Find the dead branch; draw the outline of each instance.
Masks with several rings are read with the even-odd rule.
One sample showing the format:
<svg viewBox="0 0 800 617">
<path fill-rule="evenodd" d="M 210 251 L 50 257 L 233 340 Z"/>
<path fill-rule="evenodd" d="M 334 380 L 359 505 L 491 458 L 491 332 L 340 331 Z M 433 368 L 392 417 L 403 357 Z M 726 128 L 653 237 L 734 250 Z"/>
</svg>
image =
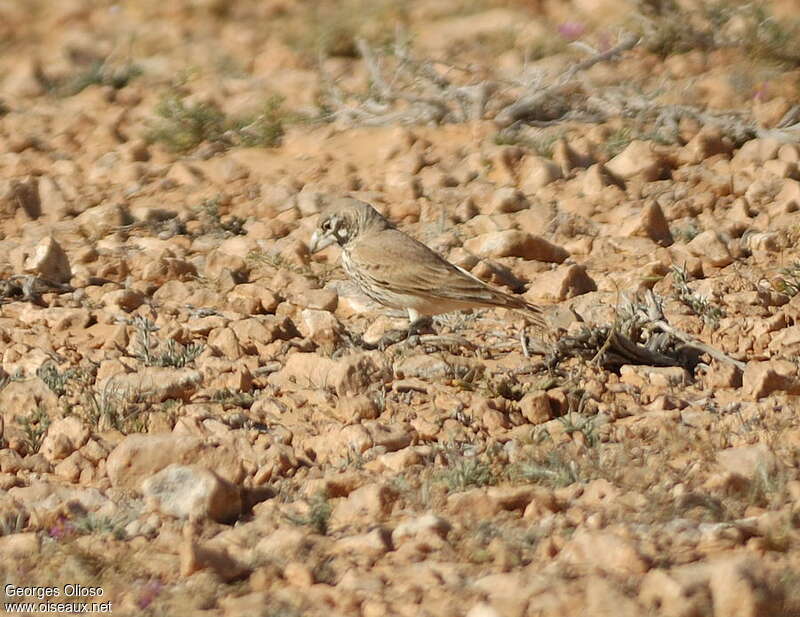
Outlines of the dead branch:
<svg viewBox="0 0 800 617">
<path fill-rule="evenodd" d="M 495 124 L 502 129 L 517 122 L 530 118 L 538 119 L 537 114 L 547 99 L 555 95 L 557 91 L 573 80 L 578 73 L 591 67 L 600 62 L 609 60 L 619 54 L 632 48 L 639 42 L 639 37 L 632 35 L 626 35 L 618 45 L 604 52 L 599 53 L 576 64 L 567 69 L 562 75 L 555 79 L 553 85 L 537 91 L 525 94 L 518 100 L 501 110 L 494 119 Z"/>
<path fill-rule="evenodd" d="M 697 365 L 702 354 L 706 354 L 719 361 L 732 364 L 742 370 L 745 364 L 671 326 L 664 317 L 661 303 L 653 292 L 649 291 L 643 303 L 630 302 L 620 307 L 618 321 L 612 325 L 598 326 L 584 326 L 578 334 L 561 337 L 544 361 L 548 367 L 553 368 L 568 357 L 580 357 L 594 362 L 607 369 L 616 369 L 625 364 L 657 366 L 681 366 L 692 372 Z"/>
</svg>

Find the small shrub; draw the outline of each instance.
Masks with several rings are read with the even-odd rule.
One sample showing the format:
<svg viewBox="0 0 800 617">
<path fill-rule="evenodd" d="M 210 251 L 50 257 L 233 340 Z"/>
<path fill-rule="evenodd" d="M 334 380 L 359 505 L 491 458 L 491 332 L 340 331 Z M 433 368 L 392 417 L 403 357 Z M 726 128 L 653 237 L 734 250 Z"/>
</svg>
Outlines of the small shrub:
<svg viewBox="0 0 800 617">
<path fill-rule="evenodd" d="M 673 287 L 676 299 L 689 308 L 696 315 L 702 318 L 704 322 L 714 328 L 718 327 L 720 318 L 725 314 L 722 308 L 711 303 L 711 301 L 695 292 L 688 287 L 689 276 L 684 267 L 672 266 L 673 282 Z"/>
<path fill-rule="evenodd" d="M 51 420 L 46 411 L 42 407 L 38 407 L 26 416 L 17 416 L 16 420 L 20 425 L 25 435 L 25 439 L 29 452 L 37 453 L 40 449 L 50 424 Z"/>
<path fill-rule="evenodd" d="M 452 465 L 438 474 L 440 480 L 452 491 L 463 491 L 472 487 L 480 487 L 493 484 L 497 481 L 488 463 L 472 458 L 461 458 Z"/>
<path fill-rule="evenodd" d="M 552 450 L 541 460 L 534 460 L 521 463 L 513 470 L 512 475 L 524 481 L 543 485 L 555 488 L 567 486 L 581 480 L 578 468 L 573 459 L 567 459 L 559 450 Z"/>
<path fill-rule="evenodd" d="M 148 367 L 168 367 L 183 368 L 190 364 L 202 353 L 204 346 L 198 343 L 182 344 L 170 338 L 164 345 L 153 339 L 152 334 L 158 330 L 154 323 L 148 319 L 137 316 L 134 320 L 136 330 L 138 350 L 137 357 Z"/>
<path fill-rule="evenodd" d="M 796 295 L 800 292 L 800 261 L 795 261 L 790 265 L 780 270 L 781 277 L 776 280 L 775 287 L 778 291 L 792 297 Z"/>
<path fill-rule="evenodd" d="M 171 150 L 177 152 L 184 152 L 192 149 L 204 142 L 217 142 L 221 141 L 225 132 L 225 114 L 214 105 L 202 102 L 194 103 L 187 103 L 184 98 L 173 93 L 164 96 L 156 107 L 155 112 L 159 119 L 147 136 L 150 141 L 163 143 Z"/>
<path fill-rule="evenodd" d="M 203 143 L 212 143 L 224 149 L 235 146 L 273 148 L 281 145 L 286 124 L 304 121 L 305 117 L 300 114 L 287 111 L 284 107 L 284 98 L 279 95 L 270 95 L 257 113 L 241 116 L 227 116 L 214 104 L 202 102 L 191 103 L 179 94 L 173 92 L 164 96 L 155 109 L 156 120 L 147 135 L 148 141 L 161 143 L 174 152 L 188 152 Z"/>
</svg>

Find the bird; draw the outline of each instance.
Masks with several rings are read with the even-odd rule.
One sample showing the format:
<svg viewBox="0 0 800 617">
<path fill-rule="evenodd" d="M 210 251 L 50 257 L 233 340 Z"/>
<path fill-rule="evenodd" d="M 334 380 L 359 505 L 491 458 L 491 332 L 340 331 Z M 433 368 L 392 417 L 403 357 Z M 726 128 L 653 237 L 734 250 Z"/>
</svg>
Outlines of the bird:
<svg viewBox="0 0 800 617">
<path fill-rule="evenodd" d="M 309 252 L 313 254 L 333 244 L 338 244 L 342 248 L 341 261 L 346 273 L 366 296 L 386 307 L 406 310 L 409 322 L 409 336 L 415 333 L 435 315 L 464 309 L 498 307 L 510 309 L 524 316 L 531 324 L 545 331 L 549 329 L 540 308 L 518 296 L 509 294 L 492 287 L 462 268 L 449 262 L 429 247 L 398 229 L 368 203 L 349 197 L 336 198 L 321 214 L 309 243 Z"/>
</svg>

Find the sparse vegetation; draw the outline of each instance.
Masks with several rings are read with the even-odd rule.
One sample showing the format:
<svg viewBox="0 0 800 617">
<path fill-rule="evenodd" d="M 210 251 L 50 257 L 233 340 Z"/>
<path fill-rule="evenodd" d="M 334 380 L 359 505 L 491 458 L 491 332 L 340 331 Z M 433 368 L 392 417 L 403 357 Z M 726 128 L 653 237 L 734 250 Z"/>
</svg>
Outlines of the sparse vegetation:
<svg viewBox="0 0 800 617">
<path fill-rule="evenodd" d="M 682 304 L 691 309 L 694 314 L 702 318 L 704 322 L 713 328 L 717 327 L 720 319 L 725 315 L 724 310 L 720 307 L 714 304 L 708 299 L 693 291 L 688 285 L 690 279 L 689 275 L 684 267 L 672 266 L 673 288 L 675 292 L 675 296 Z"/>
<path fill-rule="evenodd" d="M 688 243 L 692 240 L 702 231 L 698 226 L 696 220 L 691 220 L 680 226 L 673 226 L 670 230 L 674 240 L 678 242 Z"/>
<path fill-rule="evenodd" d="M 446 469 L 440 472 L 439 476 L 439 480 L 445 484 L 449 490 L 456 492 L 465 490 L 475 487 L 480 487 L 493 484 L 497 481 L 494 473 L 488 463 L 476 458 L 470 458 L 462 456 L 457 456 Z"/>
<path fill-rule="evenodd" d="M 327 535 L 329 522 L 332 512 L 332 507 L 326 494 L 321 493 L 314 496 L 308 503 L 308 512 L 307 516 L 293 516 L 287 515 L 287 519 L 294 524 L 299 525 L 308 525 L 318 533 L 322 535 Z"/>
<path fill-rule="evenodd" d="M 51 420 L 46 410 L 39 406 L 26 415 L 18 415 L 16 419 L 25 434 L 25 440 L 29 451 L 35 453 L 39 451 L 51 422 Z"/>
<path fill-rule="evenodd" d="M 775 287 L 780 292 L 792 297 L 800 293 L 800 261 L 796 261 L 788 266 L 780 269 L 780 277 L 776 279 Z"/>
<path fill-rule="evenodd" d="M 148 134 L 148 139 L 152 142 L 162 143 L 174 152 L 187 152 L 206 142 L 224 148 L 236 146 L 273 148 L 280 145 L 287 122 L 299 122 L 300 116 L 288 113 L 283 107 L 283 98 L 278 95 L 270 95 L 257 113 L 245 116 L 229 117 L 214 103 L 201 101 L 193 102 L 174 92 L 163 96 L 155 110 L 156 120 Z"/>
<path fill-rule="evenodd" d="M 78 377 L 79 373 L 78 369 L 67 369 L 63 371 L 59 371 L 57 367 L 51 363 L 46 363 L 39 368 L 36 373 L 39 378 L 55 393 L 58 398 L 66 395 L 68 390 L 68 385 L 70 381 Z"/>
<path fill-rule="evenodd" d="M 200 344 L 192 343 L 184 345 L 170 338 L 164 343 L 154 339 L 153 334 L 159 330 L 149 319 L 136 316 L 133 322 L 136 328 L 137 344 L 138 348 L 137 357 L 145 366 L 154 367 L 169 367 L 182 368 L 189 365 L 202 353 L 204 346 Z"/>
<path fill-rule="evenodd" d="M 512 477 L 528 482 L 553 487 L 563 487 L 581 481 L 579 470 L 575 461 L 557 449 L 551 449 L 546 455 L 539 460 L 530 460 L 519 464 L 512 469 L 511 473 Z"/>
<path fill-rule="evenodd" d="M 117 64 L 104 60 L 94 60 L 85 68 L 80 70 L 73 75 L 50 85 L 52 91 L 60 96 L 72 96 L 79 93 L 91 85 L 107 86 L 119 90 L 127 85 L 142 74 L 141 67 L 131 62 Z"/>
<path fill-rule="evenodd" d="M 218 197 L 204 200 L 197 208 L 198 217 L 202 225 L 202 232 L 211 234 L 227 236 L 232 235 L 243 235 L 246 233 L 244 226 L 246 221 L 240 217 L 228 215 L 224 217 L 220 211 L 220 201 Z"/>
<path fill-rule="evenodd" d="M 796 223 L 800 119 L 800 44 L 790 1 L 604 0 L 602 16 L 531 0 L 240 2 L 79 2 L 57 11 L 43 0 L 0 3 L 2 67 L 0 230 L 0 578 L 9 584 L 99 586 L 115 609 L 147 615 L 252 614 L 269 617 L 380 615 L 389 612 L 631 615 L 712 614 L 724 597 L 767 615 L 800 615 L 798 431 L 800 228 Z M 543 306 L 549 329 L 535 330 L 509 311 L 485 309 L 439 315 L 417 336 L 371 345 L 402 311 L 372 309 L 345 274 L 338 247 L 306 253 L 321 210 L 338 194 L 369 201 L 395 225 L 478 277 Z M 662 248 L 650 240 L 664 226 L 637 206 L 657 201 L 677 245 Z M 525 176 L 532 155 L 557 159 L 561 177 Z M 170 464 L 192 467 L 161 485 L 147 480 Z M 603 174 L 603 165 L 635 141 L 649 142 L 636 157 L 621 157 Z M 717 259 L 718 244 L 697 241 L 715 229 L 735 260 Z M 432 283 L 412 266 L 406 284 L 425 291 Z M 378 244 L 372 257 L 406 260 Z M 524 192 L 530 208 L 506 196 Z"/>
<path fill-rule="evenodd" d="M 336 3 L 323 2 L 315 4 L 309 14 L 304 16 L 303 21 L 292 21 L 284 31 L 286 42 L 310 63 L 321 57 L 355 58 L 358 54 L 356 39 L 363 38 L 376 45 L 383 46 L 388 45 L 395 35 L 395 26 L 406 22 L 408 18 L 407 11 L 404 5 L 388 0 L 346 0 Z"/>
</svg>

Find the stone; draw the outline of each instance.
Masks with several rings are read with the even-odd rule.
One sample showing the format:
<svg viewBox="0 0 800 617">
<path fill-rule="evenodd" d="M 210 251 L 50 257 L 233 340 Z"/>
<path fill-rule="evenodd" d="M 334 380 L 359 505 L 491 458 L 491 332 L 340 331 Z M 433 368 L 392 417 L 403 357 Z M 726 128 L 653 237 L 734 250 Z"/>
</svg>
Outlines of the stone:
<svg viewBox="0 0 800 617">
<path fill-rule="evenodd" d="M 620 369 L 620 382 L 641 387 L 647 384 L 665 388 L 688 385 L 690 378 L 686 370 L 681 367 L 667 367 L 640 365 L 623 365 Z"/>
<path fill-rule="evenodd" d="M 52 222 L 60 221 L 73 211 L 72 210 L 58 182 L 49 176 L 43 176 L 39 178 L 38 188 L 42 215 Z"/>
<path fill-rule="evenodd" d="M 373 447 L 380 447 L 389 452 L 394 452 L 407 447 L 415 441 L 417 436 L 415 430 L 404 424 L 397 423 L 391 424 L 386 424 L 376 421 L 365 421 L 363 425 L 372 439 Z"/>
<path fill-rule="evenodd" d="M 435 536 L 441 539 L 445 539 L 453 526 L 445 519 L 431 512 L 403 522 L 397 525 L 392 533 L 392 541 L 396 545 L 405 540 L 411 538 L 417 538 L 430 535 Z"/>
<path fill-rule="evenodd" d="M 713 617 L 766 617 L 770 615 L 776 615 L 781 612 L 782 604 L 777 594 L 771 591 L 766 581 L 762 565 L 748 557 L 734 556 L 715 561 L 710 564 L 709 586 L 713 601 Z"/>
<path fill-rule="evenodd" d="M 387 357 L 379 352 L 367 352 L 345 356 L 337 360 L 333 360 L 320 355 L 309 353 L 298 353 L 290 355 L 287 359 L 284 368 L 270 376 L 268 381 L 277 386 L 311 388 L 331 388 L 338 395 L 352 396 L 363 393 L 364 389 L 372 384 L 386 382 L 392 377 Z"/>
<path fill-rule="evenodd" d="M 9 219 L 14 218 L 19 209 L 28 220 L 36 220 L 41 214 L 41 205 L 37 180 L 34 176 L 21 179 L 12 179 L 6 184 L 0 185 L 0 214 Z"/>
<path fill-rule="evenodd" d="M 213 471 L 193 465 L 171 464 L 142 482 L 142 494 L 162 513 L 181 519 L 202 520 L 207 518 L 222 523 L 229 523 L 235 521 L 241 513 L 242 505 L 239 488 L 230 482 L 221 478 Z"/>
<path fill-rule="evenodd" d="M 722 268 L 734 262 L 733 258 L 727 245 L 716 231 L 709 229 L 699 234 L 688 243 L 686 247 L 689 252 L 697 257 L 709 262 L 713 266 Z"/>
<path fill-rule="evenodd" d="M 631 541 L 613 533 L 605 531 L 578 531 L 567 543 L 558 557 L 573 566 L 592 571 L 599 571 L 622 577 L 644 574 L 648 568 L 644 559 Z"/>
<path fill-rule="evenodd" d="M 496 190 L 492 195 L 489 203 L 488 212 L 492 214 L 501 213 L 513 213 L 524 209 L 528 207 L 529 203 L 522 192 L 512 187 L 503 187 Z"/>
<path fill-rule="evenodd" d="M 207 339 L 207 343 L 208 347 L 218 354 L 227 359 L 232 360 L 237 360 L 241 358 L 244 352 L 233 329 L 228 327 L 213 330 L 209 335 Z"/>
<path fill-rule="evenodd" d="M 340 338 L 344 331 L 344 327 L 332 313 L 326 310 L 303 309 L 300 314 L 301 318 L 299 329 L 301 334 L 311 340 L 318 345 L 334 345 Z"/>
<path fill-rule="evenodd" d="M 179 369 L 171 368 L 145 367 L 134 373 L 114 375 L 108 378 L 97 386 L 98 392 L 114 392 L 123 397 L 129 396 L 155 403 L 171 399 L 188 400 L 199 388 L 203 381 L 203 377 L 200 371 L 186 368 Z"/>
<path fill-rule="evenodd" d="M 526 393 L 519 402 L 520 411 L 525 419 L 531 424 L 540 424 L 548 421 L 552 419 L 552 410 L 550 400 L 546 392 L 542 390 Z"/>
<path fill-rule="evenodd" d="M 541 237 L 516 230 L 507 230 L 486 233 L 467 240 L 464 244 L 464 248 L 478 256 L 485 258 L 516 257 L 554 263 L 561 263 L 570 255 L 563 248 L 553 244 Z"/>
<path fill-rule="evenodd" d="M 33 252 L 24 263 L 25 272 L 31 273 L 58 284 L 68 283 L 72 277 L 72 273 L 69 260 L 61 245 L 51 236 L 47 236 L 35 247 Z"/>
<path fill-rule="evenodd" d="M 19 559 L 28 558 L 38 555 L 41 547 L 41 540 L 38 532 L 25 532 L 23 533 L 16 533 L 0 537 L 0 552 L 6 559 L 13 558 Z"/>
<path fill-rule="evenodd" d="M 213 546 L 209 544 L 202 544 L 192 538 L 186 538 L 180 548 L 180 575 L 187 577 L 201 570 L 209 569 L 224 582 L 231 582 L 243 578 L 249 573 L 249 569 L 232 556 L 226 548 Z"/>
<path fill-rule="evenodd" d="M 792 362 L 785 360 L 761 361 L 752 360 L 746 364 L 742 377 L 743 389 L 746 395 L 755 400 L 768 396 L 776 392 L 784 391 L 790 394 L 800 394 L 800 381 L 797 375 L 797 367 Z"/>
<path fill-rule="evenodd" d="M 710 157 L 719 154 L 728 154 L 733 150 L 733 145 L 729 138 L 725 137 L 719 129 L 713 127 L 705 126 L 682 148 L 678 155 L 678 162 L 685 165 L 691 165 L 698 164 Z"/>
<path fill-rule="evenodd" d="M 47 433 L 42 443 L 39 451 L 51 463 L 65 458 L 80 448 L 88 441 L 90 434 L 89 428 L 78 418 L 73 415 L 53 421 L 48 428 Z"/>
<path fill-rule="evenodd" d="M 134 434 L 126 437 L 111 451 L 106 462 L 106 471 L 112 486 L 140 490 L 143 481 L 171 464 L 193 464 L 211 470 L 225 480 L 238 485 L 242 480 L 244 473 L 240 456 L 234 446 L 204 440 L 198 437 L 169 434 Z"/>
<path fill-rule="evenodd" d="M 720 467 L 725 471 L 747 479 L 752 480 L 762 476 L 767 477 L 775 472 L 777 468 L 777 459 L 774 453 L 764 444 L 757 444 L 723 449 L 717 452 L 717 461 Z"/>
<path fill-rule="evenodd" d="M 585 266 L 572 264 L 561 266 L 555 269 L 536 276 L 529 289 L 524 295 L 525 298 L 534 302 L 542 299 L 559 301 L 574 297 L 597 290 L 597 286 L 594 280 L 588 275 Z"/>
<path fill-rule="evenodd" d="M 336 402 L 332 407 L 332 412 L 335 418 L 344 423 L 356 423 L 368 419 L 374 419 L 378 417 L 380 412 L 374 398 L 362 394 L 360 395 L 338 397 Z"/>
<path fill-rule="evenodd" d="M 296 561 L 291 561 L 284 566 L 283 577 L 287 584 L 298 587 L 307 589 L 314 584 L 314 576 L 310 568 L 304 563 Z"/>
<path fill-rule="evenodd" d="M 646 237 L 663 246 L 670 246 L 673 242 L 672 235 L 667 221 L 661 208 L 656 201 L 650 200 L 642 207 L 640 211 L 632 216 L 626 218 L 621 227 L 620 234 L 624 236 L 631 236 Z"/>
<path fill-rule="evenodd" d="M 607 162 L 606 167 L 615 177 L 625 180 L 636 178 L 646 182 L 652 182 L 663 178 L 668 169 L 667 161 L 653 149 L 652 143 L 638 140 L 633 140 L 622 152 Z"/>
<path fill-rule="evenodd" d="M 374 561 L 393 549 L 392 539 L 392 535 L 388 529 L 379 525 L 365 533 L 348 536 L 337 541 L 333 551 L 343 555 L 357 555 L 360 560 Z"/>
<path fill-rule="evenodd" d="M 693 615 L 712 615 L 711 595 L 708 586 L 707 567 L 703 564 L 687 566 L 681 566 L 670 570 L 660 569 L 654 569 L 647 573 L 641 584 L 638 598 L 649 610 L 657 610 L 666 617 L 689 617 Z"/>
<path fill-rule="evenodd" d="M 103 294 L 101 301 L 104 306 L 114 310 L 121 311 L 129 313 L 133 311 L 143 304 L 145 300 L 145 295 L 140 291 L 133 289 L 120 289 Z"/>
<path fill-rule="evenodd" d="M 562 169 L 557 163 L 549 159 L 543 157 L 531 155 L 524 158 L 518 169 L 520 189 L 525 193 L 532 194 L 556 180 L 562 178 Z"/>
<path fill-rule="evenodd" d="M 337 528 L 350 524 L 365 522 L 372 523 L 387 519 L 398 496 L 397 491 L 388 483 L 379 482 L 365 485 L 351 492 L 346 499 L 336 504 L 331 516 L 331 527 Z"/>
</svg>

